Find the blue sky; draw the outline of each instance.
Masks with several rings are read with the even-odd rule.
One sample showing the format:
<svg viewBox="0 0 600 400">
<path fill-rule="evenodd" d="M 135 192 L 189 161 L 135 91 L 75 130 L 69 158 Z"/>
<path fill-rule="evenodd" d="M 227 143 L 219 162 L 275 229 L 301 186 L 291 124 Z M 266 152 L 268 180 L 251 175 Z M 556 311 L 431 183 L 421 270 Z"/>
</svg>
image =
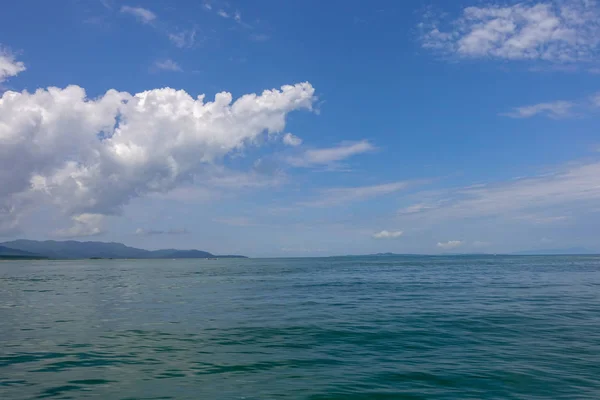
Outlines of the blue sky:
<svg viewBox="0 0 600 400">
<path fill-rule="evenodd" d="M 115 0 L 48 2 L 26 0 L 5 6 L 0 31 L 0 234 L 5 238 L 65 239 L 115 241 L 146 248 L 192 248 L 257 256 L 303 256 L 381 252 L 498 252 L 579 246 L 600 250 L 595 234 L 600 218 L 600 144 L 597 127 L 600 105 L 600 4 L 589 0 L 490 3 L 486 2 L 351 1 L 253 2 L 152 1 L 136 2 Z"/>
</svg>

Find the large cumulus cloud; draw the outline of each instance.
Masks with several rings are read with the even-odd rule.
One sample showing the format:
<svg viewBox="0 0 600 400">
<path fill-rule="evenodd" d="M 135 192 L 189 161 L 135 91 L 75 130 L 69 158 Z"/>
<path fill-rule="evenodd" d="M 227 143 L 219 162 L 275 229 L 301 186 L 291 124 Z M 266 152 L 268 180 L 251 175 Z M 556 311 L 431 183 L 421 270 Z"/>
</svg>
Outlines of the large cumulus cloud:
<svg viewBox="0 0 600 400">
<path fill-rule="evenodd" d="M 0 97 L 0 225 L 0 231 L 15 228 L 21 215 L 40 202 L 51 202 L 76 223 L 77 231 L 97 232 L 96 227 L 81 228 L 82 224 L 91 223 L 98 224 L 102 216 L 117 214 L 130 199 L 154 192 L 165 192 L 220 162 L 227 155 L 259 142 L 262 136 L 284 131 L 287 113 L 300 109 L 311 109 L 314 99 L 314 89 L 308 82 L 241 96 L 233 102 L 231 93 L 218 93 L 212 101 L 205 101 L 204 96 L 193 97 L 184 91 L 169 88 L 155 89 L 135 94 L 110 90 L 98 98 L 88 99 L 84 88 L 77 86 L 41 89 L 33 93 L 8 91 Z"/>
</svg>

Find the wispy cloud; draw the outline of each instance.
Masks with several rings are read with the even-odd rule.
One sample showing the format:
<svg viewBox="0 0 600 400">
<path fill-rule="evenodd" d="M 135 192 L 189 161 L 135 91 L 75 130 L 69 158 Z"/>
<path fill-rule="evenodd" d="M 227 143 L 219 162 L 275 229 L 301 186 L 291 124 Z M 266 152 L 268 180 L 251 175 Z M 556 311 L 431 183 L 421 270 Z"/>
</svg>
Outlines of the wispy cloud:
<svg viewBox="0 0 600 400">
<path fill-rule="evenodd" d="M 434 205 L 423 203 L 419 203 L 400 209 L 399 212 L 401 214 L 410 214 L 419 213 L 423 211 L 435 208 L 437 207 Z"/>
<path fill-rule="evenodd" d="M 561 221 L 566 221 L 569 217 L 565 215 L 551 216 L 532 214 L 524 214 L 515 216 L 515 219 L 527 221 L 534 224 L 546 224 L 553 223 Z"/>
<path fill-rule="evenodd" d="M 590 97 L 590 101 L 591 101 L 593 106 L 596 107 L 600 107 L 600 92 L 598 92 Z"/>
<path fill-rule="evenodd" d="M 437 243 L 437 247 L 438 247 L 445 250 L 449 250 L 457 248 L 465 244 L 461 241 L 457 240 L 450 240 L 452 241 L 443 242 L 439 242 Z"/>
<path fill-rule="evenodd" d="M 410 186 L 414 182 L 404 181 L 370 186 L 349 187 L 341 188 L 333 188 L 322 190 L 319 198 L 311 201 L 299 203 L 300 205 L 314 207 L 328 207 L 357 201 L 361 201 L 372 198 L 396 192 L 404 189 Z"/>
<path fill-rule="evenodd" d="M 519 3 L 509 6 L 500 6 L 492 4 L 464 8 L 460 16 L 452 20 L 445 18 L 446 14 L 429 12 L 420 25 L 422 47 L 445 54 L 471 58 L 492 58 L 514 60 L 540 60 L 550 62 L 564 62 L 587 61 L 597 58 L 600 39 L 599 11 L 595 0 L 549 0 L 536 3 Z"/>
<path fill-rule="evenodd" d="M 575 103 L 567 101 L 554 101 L 556 102 L 542 103 L 526 106 L 518 107 L 507 113 L 501 114 L 512 118 L 527 118 L 539 115 L 543 115 L 555 119 L 566 118 L 572 116 L 571 109 L 575 107 Z"/>
<path fill-rule="evenodd" d="M 133 16 L 141 22 L 141 23 L 148 24 L 152 23 L 157 18 L 155 14 L 151 11 L 147 9 L 141 7 L 121 6 L 121 12 L 124 13 L 129 14 Z"/>
<path fill-rule="evenodd" d="M 167 60 L 161 60 L 157 61 L 154 63 L 154 67 L 158 70 L 176 72 L 181 72 L 183 71 L 181 67 L 174 61 L 170 59 L 165 59 Z"/>
<path fill-rule="evenodd" d="M 228 18 L 230 17 L 229 12 L 228 14 L 225 10 L 221 9 L 217 11 L 217 15 L 218 15 L 224 18 Z"/>
<path fill-rule="evenodd" d="M 270 36 L 266 34 L 260 33 L 254 33 L 249 36 L 250 40 L 254 41 L 255 42 L 262 42 L 266 41 L 270 39 Z"/>
<path fill-rule="evenodd" d="M 167 235 L 185 235 L 191 233 L 186 229 L 176 229 L 162 230 L 148 229 L 138 228 L 135 232 L 136 235 L 143 236 Z"/>
<path fill-rule="evenodd" d="M 367 140 L 356 142 L 348 142 L 342 143 L 336 147 L 316 149 L 307 150 L 300 155 L 287 158 L 287 162 L 291 165 L 297 167 L 309 167 L 334 164 L 356 155 L 368 152 L 375 150 L 375 147 Z"/>
<path fill-rule="evenodd" d="M 537 176 L 517 179 L 487 185 L 442 191 L 430 198 L 428 204 L 435 204 L 430 207 L 422 207 L 415 205 L 414 212 L 409 214 L 401 214 L 399 218 L 437 223 L 446 219 L 457 219 L 491 217 L 522 219 L 538 223 L 553 223 L 566 220 L 566 211 L 574 213 L 584 212 L 594 207 L 600 199 L 600 162 L 582 164 L 568 164 L 552 172 Z M 416 192 L 415 196 L 426 197 L 426 192 L 422 195 Z"/>
<path fill-rule="evenodd" d="M 194 29 L 175 32 L 170 32 L 167 34 L 169 39 L 176 47 L 181 48 L 188 48 L 193 47 L 196 42 L 196 36 L 197 32 L 195 28 Z"/>
<path fill-rule="evenodd" d="M 499 115 L 515 118 L 528 118 L 536 116 L 543 116 L 554 119 L 561 119 L 584 115 L 592 110 L 600 107 L 600 91 L 590 96 L 575 100 L 568 101 L 562 100 L 540 103 L 526 106 L 516 107 L 512 111 L 505 113 Z"/>
<path fill-rule="evenodd" d="M 246 227 L 255 225 L 255 224 L 250 218 L 246 217 L 223 217 L 221 218 L 217 218 L 213 221 L 220 223 L 231 226 L 242 227 Z"/>
<path fill-rule="evenodd" d="M 191 48 L 196 44 L 197 38 L 197 28 L 187 29 L 175 29 L 167 23 L 163 21 L 159 22 L 158 16 L 153 12 L 148 9 L 140 7 L 122 6 L 120 10 L 123 13 L 134 16 L 139 22 L 153 27 L 155 31 L 167 37 L 172 44 L 179 48 Z"/>
<path fill-rule="evenodd" d="M 378 239 L 392 239 L 401 237 L 403 235 L 403 231 L 393 231 L 383 230 L 381 231 L 376 233 L 372 235 L 373 238 Z"/>
</svg>

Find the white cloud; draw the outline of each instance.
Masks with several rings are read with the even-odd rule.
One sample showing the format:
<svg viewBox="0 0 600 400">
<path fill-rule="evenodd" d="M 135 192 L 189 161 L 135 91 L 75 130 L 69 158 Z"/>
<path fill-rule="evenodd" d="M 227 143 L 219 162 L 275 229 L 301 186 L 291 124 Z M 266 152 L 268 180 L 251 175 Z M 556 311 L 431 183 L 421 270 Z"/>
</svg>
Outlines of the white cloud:
<svg viewBox="0 0 600 400">
<path fill-rule="evenodd" d="M 542 60 L 550 62 L 564 62 L 587 61 L 596 58 L 600 41 L 600 26 L 597 20 L 600 14 L 595 0 L 551 0 L 537 3 L 519 3 L 509 6 L 487 5 L 463 8 L 461 16 L 451 21 L 445 21 L 441 18 L 431 18 L 431 12 L 420 26 L 422 32 L 421 39 L 423 47 L 448 54 L 472 58 L 493 58 L 515 60 Z"/>
<path fill-rule="evenodd" d="M 162 230 L 148 229 L 138 228 L 135 232 L 136 235 L 143 236 L 167 235 L 185 235 L 191 233 L 186 229 L 176 229 Z"/>
<path fill-rule="evenodd" d="M 545 103 L 541 103 L 533 105 L 520 107 L 516 108 L 511 112 L 503 114 L 502 115 L 514 118 L 528 118 L 540 114 L 556 119 L 565 118 L 571 116 L 571 110 L 575 105 L 574 103 L 566 101 L 554 101 L 556 102 Z"/>
<path fill-rule="evenodd" d="M 14 55 L 8 49 L 4 49 L 0 47 L 0 84 L 8 78 L 15 76 L 22 72 L 26 70 L 24 63 L 16 60 Z"/>
<path fill-rule="evenodd" d="M 450 240 L 452 241 L 442 242 L 438 242 L 436 246 L 445 250 L 448 250 L 457 248 L 463 245 L 463 243 L 462 241 L 454 240 Z"/>
<path fill-rule="evenodd" d="M 235 11 L 234 16 L 233 16 L 235 21 L 239 23 L 242 21 L 241 17 L 241 13 L 239 11 Z"/>
<path fill-rule="evenodd" d="M 175 72 L 182 72 L 182 68 L 174 61 L 170 59 L 167 59 L 163 60 L 157 61 L 154 63 L 154 67 L 159 70 Z"/>
<path fill-rule="evenodd" d="M 311 149 L 298 156 L 287 157 L 288 164 L 298 167 L 309 167 L 321 165 L 330 165 L 356 155 L 372 151 L 376 148 L 368 141 L 364 140 L 357 142 L 346 142 L 331 148 Z"/>
<path fill-rule="evenodd" d="M 212 5 L 209 3 L 204 3 L 203 5 L 205 9 L 210 10 L 212 10 Z"/>
<path fill-rule="evenodd" d="M 129 14 L 133 16 L 141 22 L 145 24 L 149 24 L 153 22 L 157 18 L 155 14 L 151 11 L 147 9 L 141 7 L 121 6 L 121 12 L 124 13 Z"/>
<path fill-rule="evenodd" d="M 283 138 L 283 143 L 289 146 L 298 146 L 302 143 L 302 139 L 290 133 L 286 133 Z"/>
<path fill-rule="evenodd" d="M 338 188 L 333 188 L 322 190 L 320 198 L 315 200 L 301 203 L 301 205 L 313 207 L 326 207 L 333 206 L 356 201 L 360 201 L 379 196 L 385 195 L 399 191 L 408 187 L 413 182 L 403 181 L 384 184 L 369 186 Z"/>
<path fill-rule="evenodd" d="M 105 216 L 98 214 L 83 213 L 72 217 L 73 224 L 70 228 L 58 230 L 54 232 L 54 236 L 65 238 L 96 236 L 104 233 L 101 227 Z"/>
<path fill-rule="evenodd" d="M 176 33 L 172 32 L 168 33 L 167 35 L 169 39 L 176 47 L 181 48 L 188 48 L 193 47 L 196 42 L 196 36 L 197 32 L 195 28 L 190 30 L 185 30 L 177 32 Z"/>
<path fill-rule="evenodd" d="M 402 236 L 403 235 L 403 231 L 391 231 L 383 230 L 381 231 L 376 233 L 372 235 L 373 238 L 378 239 L 389 239 L 398 238 Z"/>
<path fill-rule="evenodd" d="M 229 18 L 230 16 L 225 10 L 221 9 L 217 11 L 217 14 L 222 17 L 225 18 Z"/>
<path fill-rule="evenodd" d="M 53 87 L 38 90 L 33 93 L 8 91 L 0 96 L 0 212 L 0 230 L 12 229 L 21 216 L 43 203 L 52 204 L 74 220 L 73 231 L 63 230 L 64 235 L 85 233 L 83 225 L 89 226 L 91 221 L 85 215 L 116 215 L 131 199 L 153 193 L 164 193 L 194 180 L 196 176 L 206 176 L 219 167 L 226 155 L 238 153 L 246 147 L 262 143 L 264 134 L 279 134 L 285 129 L 287 113 L 300 109 L 311 109 L 314 99 L 314 89 L 308 82 L 246 95 L 234 101 L 230 92 L 217 93 L 213 102 L 205 102 L 204 95 L 194 98 L 184 91 L 169 88 L 155 89 L 135 94 L 111 90 L 94 99 L 88 99 L 83 88 L 73 85 L 63 89 Z M 92 228 L 90 234 L 98 233 Z"/>
</svg>

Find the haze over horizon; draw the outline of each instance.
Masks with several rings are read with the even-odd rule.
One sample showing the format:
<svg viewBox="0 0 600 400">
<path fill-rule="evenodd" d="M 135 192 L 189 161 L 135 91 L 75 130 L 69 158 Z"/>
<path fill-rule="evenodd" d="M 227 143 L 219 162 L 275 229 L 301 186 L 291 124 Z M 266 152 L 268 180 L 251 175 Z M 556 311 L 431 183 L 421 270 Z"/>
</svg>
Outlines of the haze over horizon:
<svg viewBox="0 0 600 400">
<path fill-rule="evenodd" d="M 597 131 L 600 103 L 600 4 L 593 0 L 510 1 L 500 6 L 490 1 L 468 1 L 463 4 L 382 1 L 280 2 L 270 0 L 182 2 L 106 0 L 52 3 L 27 0 L 6 4 L 0 35 L 0 243 L 18 238 L 118 242 L 145 249 L 174 248 L 253 256 L 308 256 L 381 253 L 510 253 L 524 250 L 582 248 L 600 251 L 595 232 L 600 220 L 600 142 Z"/>
</svg>

